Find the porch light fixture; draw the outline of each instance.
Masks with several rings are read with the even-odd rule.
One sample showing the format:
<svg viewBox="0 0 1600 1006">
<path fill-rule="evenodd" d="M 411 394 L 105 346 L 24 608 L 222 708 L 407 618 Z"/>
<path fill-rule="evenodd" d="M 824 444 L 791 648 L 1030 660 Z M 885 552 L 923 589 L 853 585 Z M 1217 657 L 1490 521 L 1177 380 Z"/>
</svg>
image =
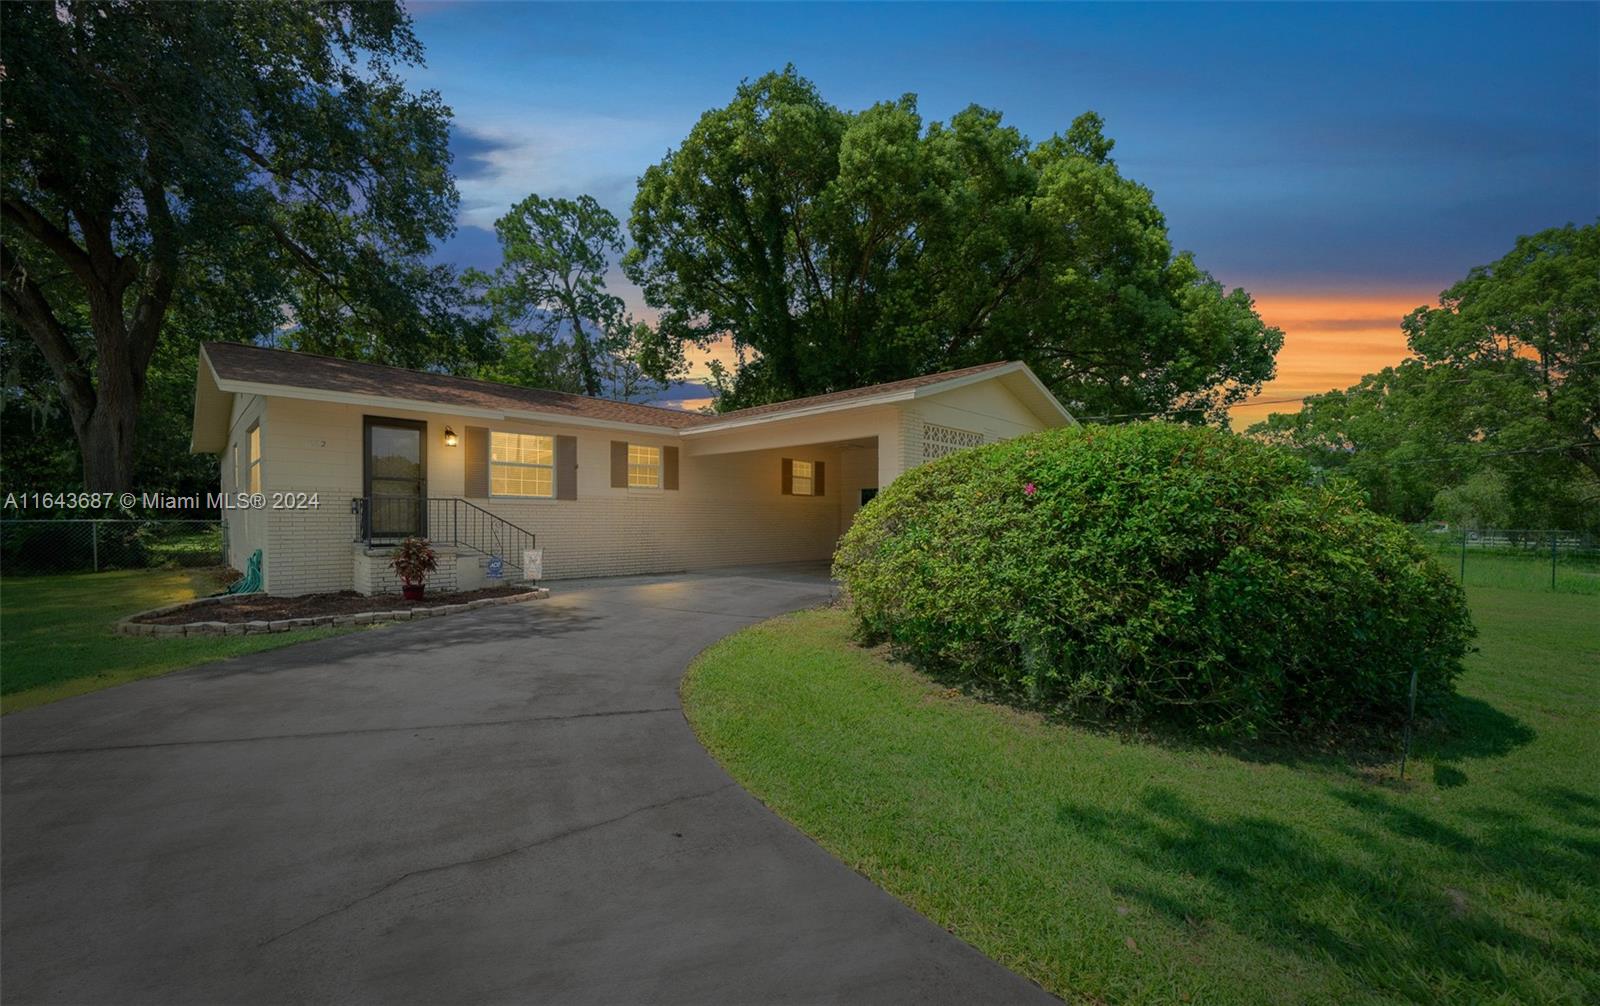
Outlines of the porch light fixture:
<svg viewBox="0 0 1600 1006">
<path fill-rule="evenodd" d="M 451 427 L 446 426 L 444 433 L 444 444 L 448 447 L 455 447 L 458 443 L 458 439 L 456 434 Z"/>
</svg>

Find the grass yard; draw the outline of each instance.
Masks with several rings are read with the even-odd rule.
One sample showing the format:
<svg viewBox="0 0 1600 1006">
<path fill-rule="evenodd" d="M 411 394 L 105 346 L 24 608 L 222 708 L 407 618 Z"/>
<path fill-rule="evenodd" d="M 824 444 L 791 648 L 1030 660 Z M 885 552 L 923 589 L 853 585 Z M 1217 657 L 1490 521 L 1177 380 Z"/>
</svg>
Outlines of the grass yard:
<svg viewBox="0 0 1600 1006">
<path fill-rule="evenodd" d="M 126 637 L 113 634 L 109 625 L 122 615 L 211 593 L 221 588 L 211 570 L 172 569 L 0 578 L 0 711 L 9 712 L 194 665 L 326 636 L 349 630 L 321 629 L 265 635 L 185 639 Z"/>
<path fill-rule="evenodd" d="M 1552 571 L 1555 592 L 1600 595 L 1600 552 L 1560 549 L 1553 564 L 1549 552 L 1541 548 L 1518 550 L 1469 547 L 1463 564 L 1459 537 L 1452 541 L 1444 536 L 1417 536 L 1439 562 L 1468 587 L 1489 587 L 1548 592 L 1552 590 Z"/>
<path fill-rule="evenodd" d="M 684 682 L 685 709 L 704 743 L 742 784 L 848 864 L 942 926 L 1070 1002 L 1242 1003 L 1471 1002 L 1600 1002 L 1600 604 L 1594 596 L 1468 587 L 1480 633 L 1451 726 L 1422 736 L 1404 783 L 1395 778 L 1395 764 L 1364 765 L 1333 758 L 1173 747 L 1062 725 L 951 693 L 879 653 L 852 646 L 843 610 L 814 610 L 768 622 L 728 638 L 701 655 Z"/>
</svg>

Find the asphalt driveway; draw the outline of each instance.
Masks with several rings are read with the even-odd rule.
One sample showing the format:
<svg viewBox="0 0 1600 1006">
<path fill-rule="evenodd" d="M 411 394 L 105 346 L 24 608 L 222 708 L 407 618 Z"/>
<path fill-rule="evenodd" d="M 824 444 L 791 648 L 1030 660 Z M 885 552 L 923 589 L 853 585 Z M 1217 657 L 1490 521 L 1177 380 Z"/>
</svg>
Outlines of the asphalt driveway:
<svg viewBox="0 0 1600 1006">
<path fill-rule="evenodd" d="M 1042 991 L 988 960 L 848 870 L 741 790 L 700 747 L 681 714 L 676 689 L 687 662 L 710 642 L 756 620 L 828 600 L 832 588 L 822 573 L 777 569 L 556 584 L 550 600 L 357 633 L 152 679 L 10 715 L 3 720 L 3 855 L 0 960 L 8 1003 L 249 1002 L 1054 1002 Z"/>
</svg>

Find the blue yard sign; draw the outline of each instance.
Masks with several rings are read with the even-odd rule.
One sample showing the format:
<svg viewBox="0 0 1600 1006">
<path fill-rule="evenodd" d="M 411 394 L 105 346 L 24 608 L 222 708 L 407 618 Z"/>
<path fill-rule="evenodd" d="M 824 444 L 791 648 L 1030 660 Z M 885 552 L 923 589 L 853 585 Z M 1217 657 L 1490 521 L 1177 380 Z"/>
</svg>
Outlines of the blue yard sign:
<svg viewBox="0 0 1600 1006">
<path fill-rule="evenodd" d="M 499 579 L 503 577 L 503 559 L 498 556 L 490 556 L 486 565 L 486 577 L 490 579 Z"/>
</svg>

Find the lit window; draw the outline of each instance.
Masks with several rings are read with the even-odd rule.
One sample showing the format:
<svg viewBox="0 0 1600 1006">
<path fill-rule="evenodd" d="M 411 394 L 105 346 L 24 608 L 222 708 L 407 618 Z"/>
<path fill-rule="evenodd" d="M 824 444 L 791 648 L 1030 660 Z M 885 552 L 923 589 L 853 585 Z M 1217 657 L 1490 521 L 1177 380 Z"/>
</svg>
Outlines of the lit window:
<svg viewBox="0 0 1600 1006">
<path fill-rule="evenodd" d="M 662 464 L 660 447 L 629 444 L 628 451 L 628 484 L 630 488 L 659 488 L 661 484 L 661 472 Z"/>
<path fill-rule="evenodd" d="M 490 493 L 495 496 L 553 497 L 553 437 L 547 436 L 500 432 L 492 432 L 491 437 L 490 478 Z"/>
<path fill-rule="evenodd" d="M 809 496 L 814 495 L 814 470 L 813 463 L 809 461 L 795 460 L 792 464 L 792 494 L 799 496 Z"/>
<path fill-rule="evenodd" d="M 247 471 L 248 492 L 255 494 L 262 492 L 261 463 L 261 453 L 260 428 L 258 424 L 251 427 L 247 433 L 246 467 Z"/>
</svg>

